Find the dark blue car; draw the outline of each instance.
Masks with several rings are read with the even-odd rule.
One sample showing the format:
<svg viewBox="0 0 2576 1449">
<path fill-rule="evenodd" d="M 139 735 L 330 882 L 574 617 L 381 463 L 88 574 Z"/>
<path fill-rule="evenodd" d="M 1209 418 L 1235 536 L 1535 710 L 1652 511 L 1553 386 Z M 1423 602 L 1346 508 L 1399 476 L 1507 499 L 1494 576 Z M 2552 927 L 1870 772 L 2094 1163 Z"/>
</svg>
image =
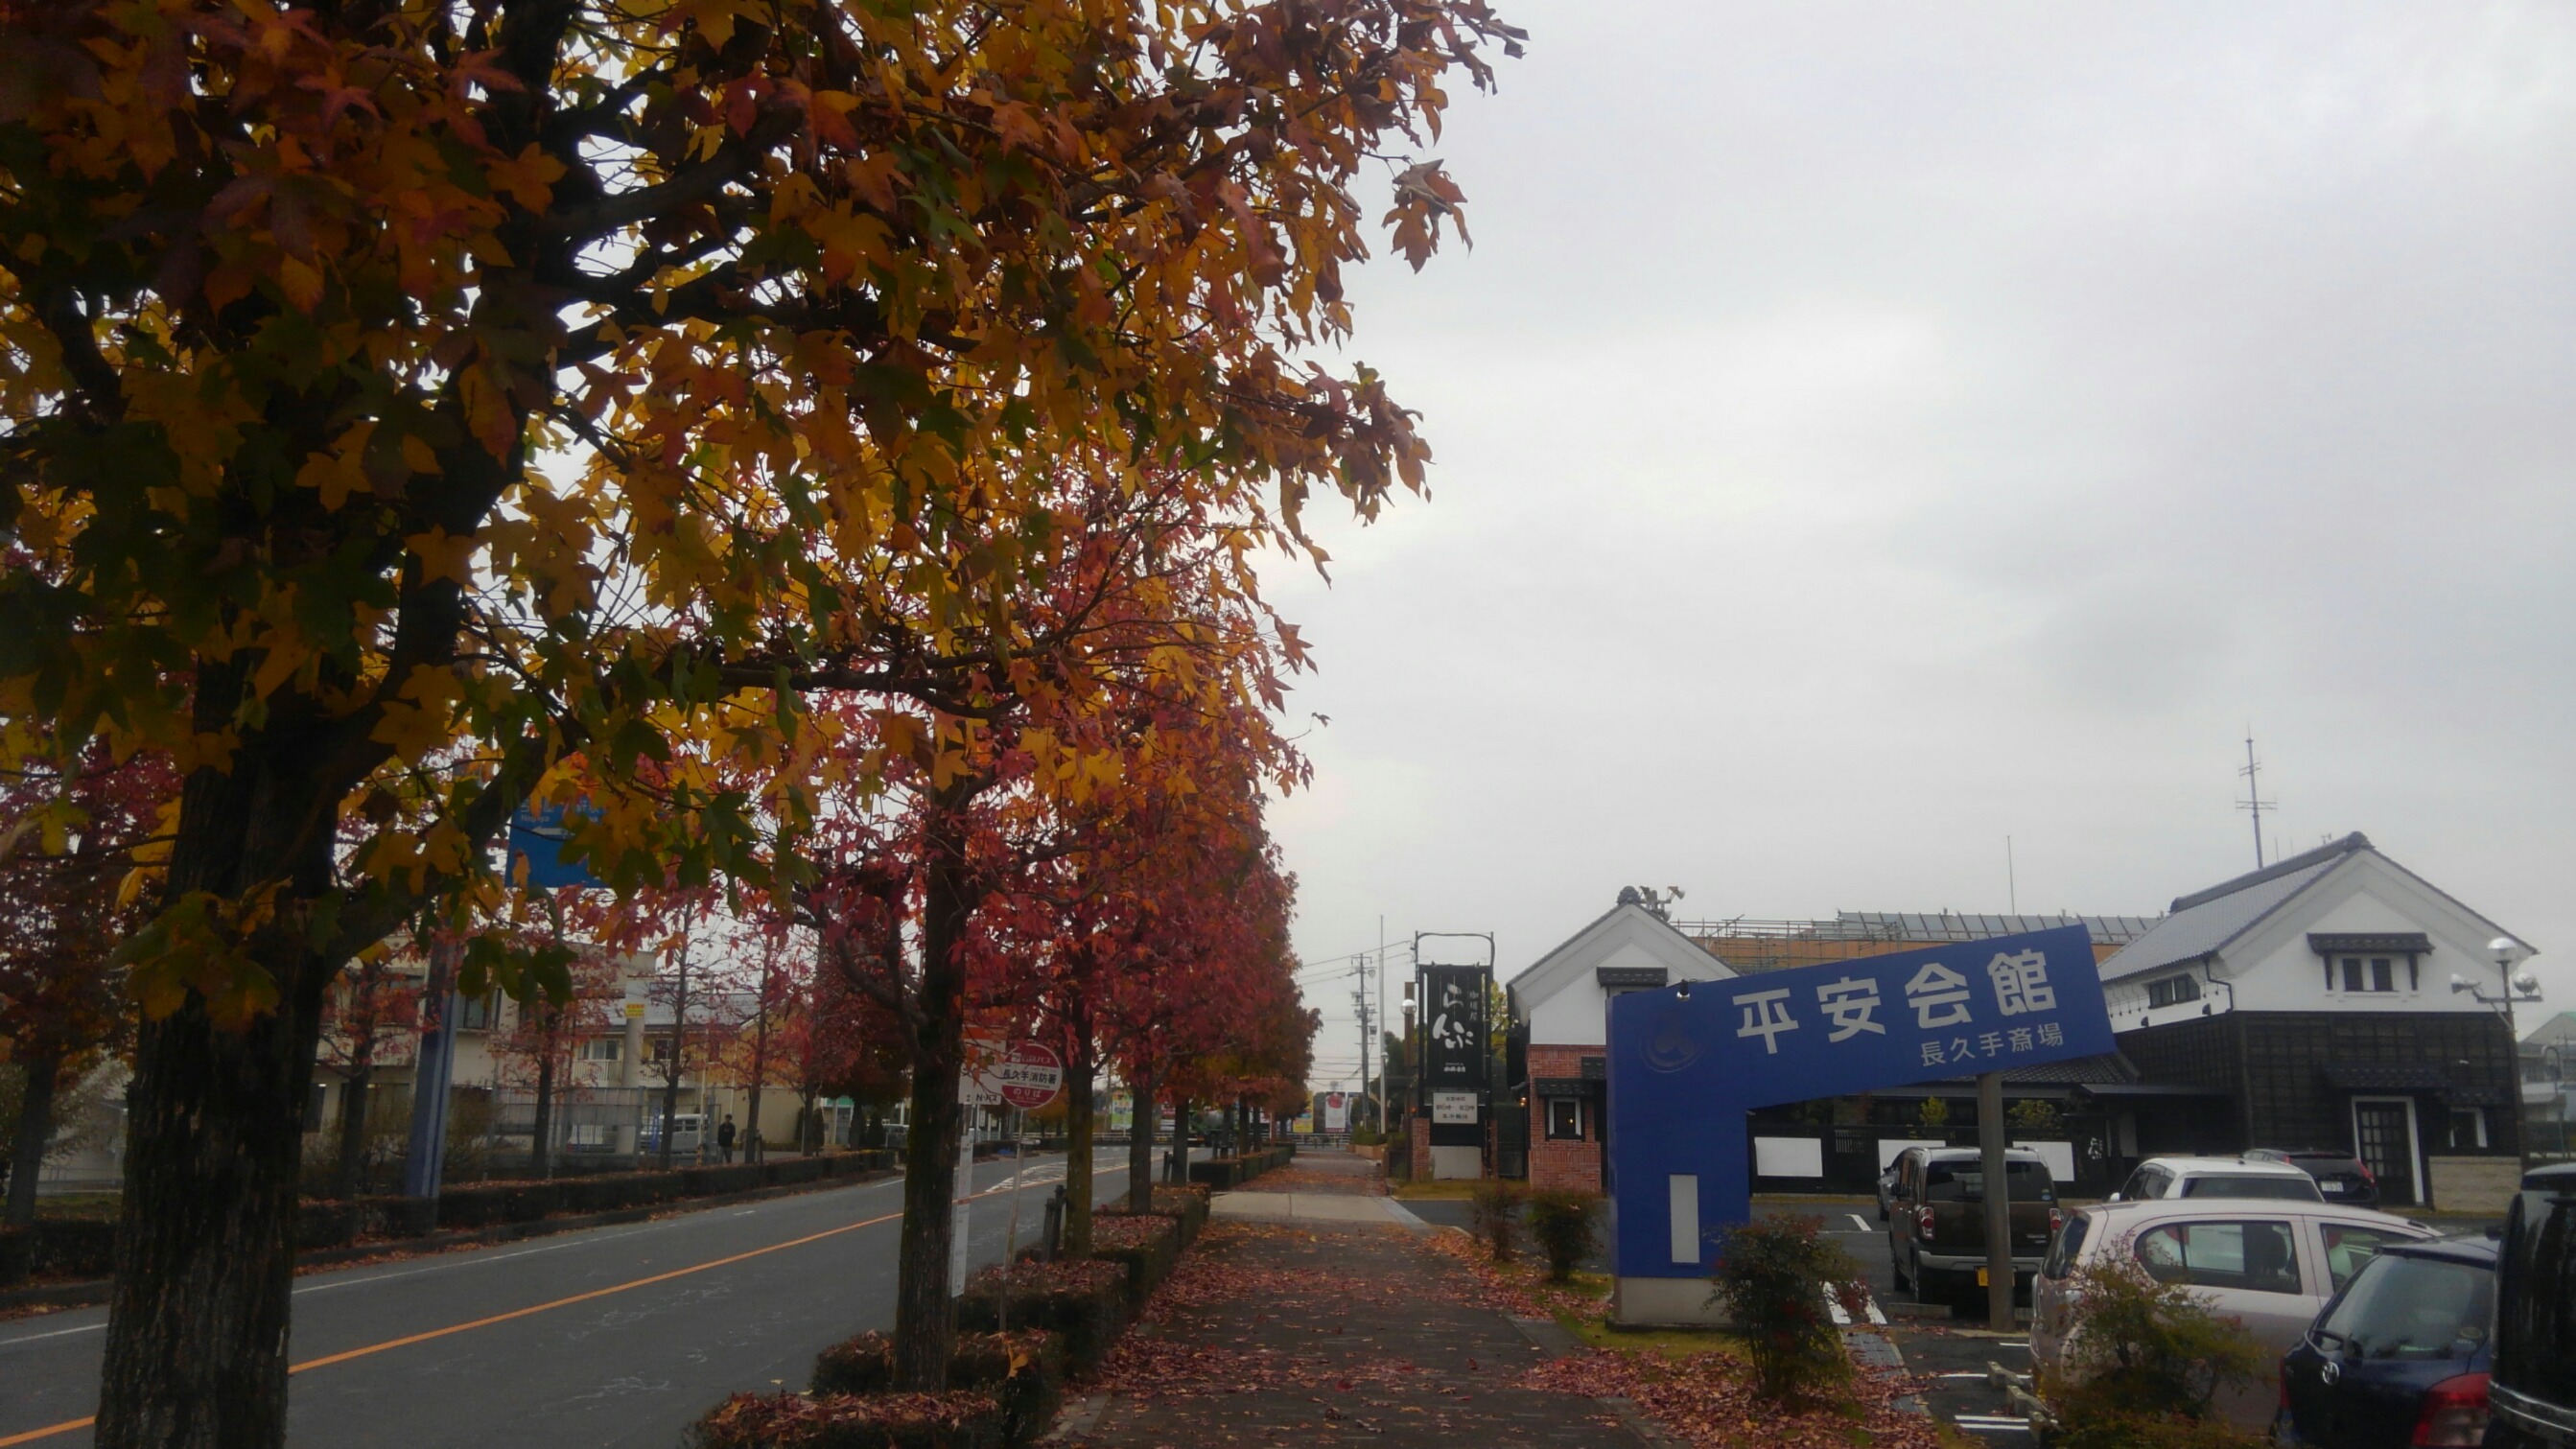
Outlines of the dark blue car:
<svg viewBox="0 0 2576 1449">
<path fill-rule="evenodd" d="M 2281 1362 L 2280 1441 L 2329 1449 L 2408 1449 L 2412 1446 L 2477 1446 L 2486 1433 L 2497 1244 L 2481 1239 L 2450 1239 L 2387 1246 L 2325 1307 L 2302 1341 Z"/>
</svg>

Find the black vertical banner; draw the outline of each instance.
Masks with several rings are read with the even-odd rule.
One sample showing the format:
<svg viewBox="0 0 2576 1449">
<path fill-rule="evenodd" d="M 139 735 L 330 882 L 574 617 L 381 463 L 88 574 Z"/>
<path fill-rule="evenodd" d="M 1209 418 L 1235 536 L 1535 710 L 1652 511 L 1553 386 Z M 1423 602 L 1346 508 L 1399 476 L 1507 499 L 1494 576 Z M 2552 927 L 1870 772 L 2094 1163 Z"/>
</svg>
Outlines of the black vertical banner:
<svg viewBox="0 0 2576 1449">
<path fill-rule="evenodd" d="M 1490 967 L 1431 966 L 1423 968 L 1423 1103 L 1431 1117 L 1431 1139 L 1433 1145 L 1482 1145 L 1481 1119 L 1488 1083 Z"/>
<path fill-rule="evenodd" d="M 1425 1090 L 1482 1090 L 1487 1084 L 1487 1022 L 1489 967 L 1433 966 L 1422 969 L 1427 999 L 1423 1014 Z"/>
</svg>

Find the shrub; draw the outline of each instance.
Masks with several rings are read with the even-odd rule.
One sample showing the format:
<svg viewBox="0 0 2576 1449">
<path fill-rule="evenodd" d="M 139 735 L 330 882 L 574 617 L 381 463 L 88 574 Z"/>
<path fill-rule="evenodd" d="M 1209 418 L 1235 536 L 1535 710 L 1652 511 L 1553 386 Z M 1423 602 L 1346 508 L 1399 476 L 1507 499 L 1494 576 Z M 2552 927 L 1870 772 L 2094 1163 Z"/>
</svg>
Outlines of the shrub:
<svg viewBox="0 0 2576 1449">
<path fill-rule="evenodd" d="M 1182 1248 L 1177 1219 L 1158 1215 L 1140 1216 L 1095 1215 L 1092 1226 L 1092 1258 L 1126 1264 L 1129 1313 L 1141 1312 L 1144 1301 L 1175 1268 Z"/>
<path fill-rule="evenodd" d="M 936 1394 L 835 1395 L 815 1397 L 799 1394 L 735 1394 L 690 1427 L 685 1441 L 690 1449 L 1002 1449 L 1005 1415 L 994 1395 L 967 1390 Z"/>
<path fill-rule="evenodd" d="M 1027 1444 L 1046 1433 L 1061 1405 L 1067 1366 L 1063 1346 L 1052 1333 L 1023 1331 L 1006 1334 L 960 1334 L 948 1365 L 947 1387 L 951 1390 L 974 1390 L 992 1394 L 1003 1411 L 1005 1437 L 1010 1444 Z M 810 1392 L 817 1397 L 889 1393 L 893 1378 L 892 1339 L 884 1333 L 868 1332 L 829 1347 L 816 1357 Z"/>
<path fill-rule="evenodd" d="M 2160 1283 L 2122 1256 L 2078 1268 L 2072 1280 L 2071 1331 L 2061 1367 L 2041 1386 L 2068 1449 L 2226 1449 L 2260 1442 L 2210 1418 L 2212 1401 L 2221 1390 L 2248 1380 L 2264 1366 L 2265 1356 L 2242 1326 L 2213 1312 L 2208 1301 L 2182 1285 Z"/>
<path fill-rule="evenodd" d="M 1085 1376 L 1097 1368 L 1125 1324 L 1128 1301 L 1128 1268 L 1124 1263 L 1096 1260 L 1021 1263 L 986 1268 L 975 1275 L 958 1301 L 958 1326 L 963 1331 L 996 1332 L 1006 1328 L 1047 1330 L 1060 1336 L 1072 1371 Z"/>
<path fill-rule="evenodd" d="M 1848 1379 L 1852 1367 L 1826 1302 L 1829 1293 L 1854 1314 L 1862 1310 L 1867 1294 L 1862 1268 L 1844 1249 L 1822 1234 L 1822 1220 L 1812 1216 L 1788 1215 L 1757 1219 L 1728 1229 L 1717 1246 L 1713 1300 L 1722 1303 L 1745 1340 L 1759 1396 L 1787 1405 L 1810 1399 Z"/>
<path fill-rule="evenodd" d="M 1504 1180 L 1482 1179 L 1471 1189 L 1471 1214 L 1475 1235 L 1488 1245 L 1492 1259 L 1497 1262 L 1510 1262 L 1514 1256 L 1520 1224 L 1519 1214 L 1520 1194 L 1514 1184 Z"/>
<path fill-rule="evenodd" d="M 1529 1226 L 1539 1248 L 1548 1263 L 1551 1282 L 1568 1282 L 1577 1268 L 1594 1247 L 1602 1200 L 1595 1196 L 1570 1190 L 1552 1190 L 1533 1194 L 1529 1199 Z"/>
</svg>

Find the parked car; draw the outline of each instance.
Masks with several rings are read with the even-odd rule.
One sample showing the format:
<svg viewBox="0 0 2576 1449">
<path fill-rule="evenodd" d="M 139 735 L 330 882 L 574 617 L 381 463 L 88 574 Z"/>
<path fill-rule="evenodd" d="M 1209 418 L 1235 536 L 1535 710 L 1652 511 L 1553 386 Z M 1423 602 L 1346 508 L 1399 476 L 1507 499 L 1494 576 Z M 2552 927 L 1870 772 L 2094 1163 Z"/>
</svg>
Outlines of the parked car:
<svg viewBox="0 0 2576 1449">
<path fill-rule="evenodd" d="M 2376 1179 L 2364 1163 L 2349 1153 L 2327 1150 L 2253 1149 L 2244 1154 L 2245 1160 L 2283 1163 L 2304 1170 L 2315 1182 L 2323 1200 L 2364 1207 L 2378 1207 L 2379 1195 Z"/>
<path fill-rule="evenodd" d="M 2319 1312 L 2381 1249 L 2397 1243 L 2429 1241 L 2437 1236 L 2431 1228 L 2386 1213 L 2290 1199 L 2229 1199 L 2200 1196 L 2102 1204 L 2078 1209 L 2069 1216 L 2044 1261 L 2034 1291 L 2033 1358 L 2042 1371 L 2061 1371 L 2070 1341 L 2081 1332 L 2071 1280 L 2077 1268 L 2117 1255 L 2131 1259 L 2157 1280 L 2191 1286 L 2221 1314 L 2240 1321 L 2274 1364 L 2302 1339 Z M 2275 1383 L 2241 1385 L 2223 1395 L 2217 1406 L 2232 1422 L 2256 1431 L 2274 1418 L 2278 1402 Z"/>
<path fill-rule="evenodd" d="M 2233 1157 L 2157 1157 L 2141 1163 L 2120 1190 L 2106 1200 L 2115 1202 L 2204 1197 L 2272 1199 L 2313 1202 L 2323 1201 L 2315 1179 L 2301 1169 L 2286 1164 Z"/>
<path fill-rule="evenodd" d="M 2279 1442 L 2328 1449 L 2405 1449 L 2409 1446 L 2475 1446 L 2482 1443 L 2488 1427 L 2490 1356 L 2498 1247 L 2489 1239 L 2450 1239 L 2387 1245 L 2359 1271 L 2282 1361 L 2276 1436 Z"/>
<path fill-rule="evenodd" d="M 1899 1168 L 1897 1161 L 1891 1160 L 1878 1176 L 1877 1191 L 1879 1215 L 1882 1222 L 1888 1222 L 1891 1217 L 1892 1192 L 1897 1179 Z"/>
<path fill-rule="evenodd" d="M 1911 1147 L 1899 1155 L 1890 1196 L 1889 1238 L 1897 1288 L 1911 1287 L 1919 1301 L 1961 1303 L 1986 1290 L 1988 1270 L 1983 1161 L 1980 1149 Z M 2026 1293 L 2061 1218 L 2054 1181 L 2044 1160 L 2035 1152 L 2016 1148 L 2005 1155 L 2016 1293 Z"/>
<path fill-rule="evenodd" d="M 2493 1418 L 2485 1443 L 2495 1449 L 2531 1449 L 2576 1447 L 2576 1163 L 2527 1171 L 2509 1209 L 2499 1254 L 2497 1322 L 2490 1393 Z"/>
</svg>

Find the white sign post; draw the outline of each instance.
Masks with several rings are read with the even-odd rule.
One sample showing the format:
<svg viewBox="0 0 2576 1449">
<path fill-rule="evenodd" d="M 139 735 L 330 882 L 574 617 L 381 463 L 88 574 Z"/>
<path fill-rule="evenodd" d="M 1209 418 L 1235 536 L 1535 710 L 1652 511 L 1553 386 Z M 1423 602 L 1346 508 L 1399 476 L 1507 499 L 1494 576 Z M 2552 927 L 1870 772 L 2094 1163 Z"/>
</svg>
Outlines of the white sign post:
<svg viewBox="0 0 2576 1449">
<path fill-rule="evenodd" d="M 963 1295 L 968 1275 L 970 1208 L 973 1192 L 973 1133 L 971 1116 L 960 1122 L 960 1138 L 953 1195 L 948 1293 L 953 1299 Z M 959 1088 L 962 1118 L 976 1108 L 994 1104 L 999 1098 L 983 1086 L 972 1069 L 962 1073 Z"/>
<path fill-rule="evenodd" d="M 1477 1095 L 1473 1092 L 1433 1091 L 1433 1124 L 1474 1125 L 1479 1121 Z"/>
<path fill-rule="evenodd" d="M 961 1074 L 959 1089 L 961 1112 L 1005 1103 L 1026 1110 L 1044 1107 L 1060 1092 L 1063 1073 L 1062 1061 L 1050 1047 L 1030 1041 L 1004 1045 L 989 1038 L 969 1041 L 969 1062 Z M 949 1293 L 952 1298 L 963 1296 L 968 1275 L 968 1243 L 972 1197 L 973 1134 L 970 1121 L 962 1123 L 953 1198 L 949 1263 Z M 1014 1181 L 1020 1165 L 1015 1158 Z"/>
</svg>

